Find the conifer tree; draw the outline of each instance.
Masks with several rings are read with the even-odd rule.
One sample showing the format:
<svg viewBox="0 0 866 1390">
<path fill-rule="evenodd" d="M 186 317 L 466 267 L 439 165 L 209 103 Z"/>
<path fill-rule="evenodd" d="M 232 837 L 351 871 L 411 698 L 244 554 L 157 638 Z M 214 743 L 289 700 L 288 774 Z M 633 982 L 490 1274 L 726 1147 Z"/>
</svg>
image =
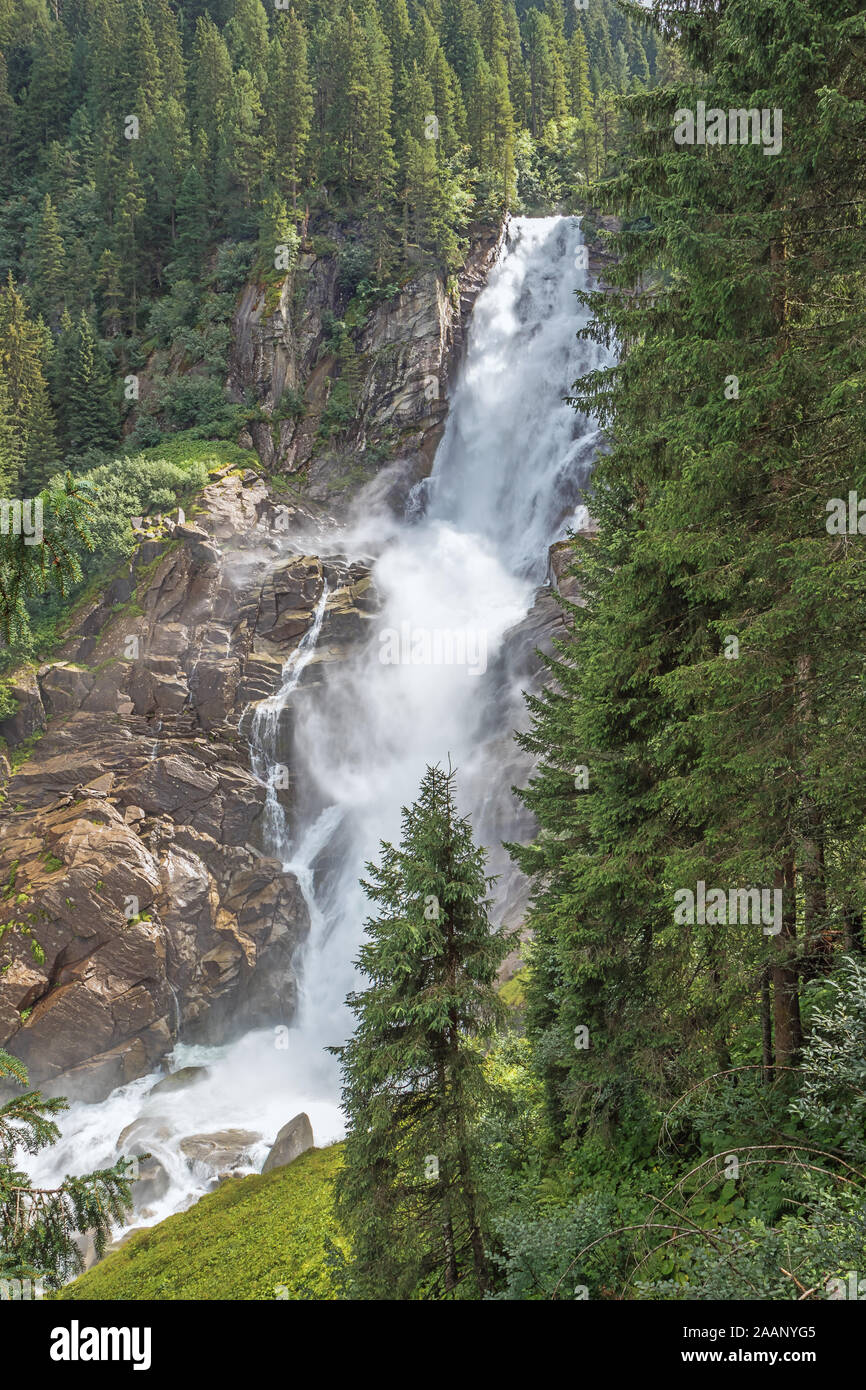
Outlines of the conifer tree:
<svg viewBox="0 0 866 1390">
<path fill-rule="evenodd" d="M 145 210 L 147 219 L 147 240 L 151 260 L 161 267 L 165 248 L 175 240 L 177 229 L 177 204 L 183 179 L 190 166 L 190 141 L 185 112 L 180 102 L 170 95 L 161 102 L 153 118 L 149 135 L 139 164 L 150 193 Z"/>
<path fill-rule="evenodd" d="M 152 31 L 159 61 L 162 100 L 172 97 L 180 100 L 184 92 L 185 74 L 181 34 L 177 15 L 173 11 L 168 0 L 145 0 L 144 11 Z"/>
<path fill-rule="evenodd" d="M 16 104 L 9 90 L 8 81 L 8 70 L 5 57 L 0 52 L 0 192 L 4 192 L 8 189 L 12 176 L 14 165 L 13 152 L 16 144 L 18 113 Z"/>
<path fill-rule="evenodd" d="M 245 69 L 251 76 L 259 91 L 264 87 L 268 50 L 268 18 L 261 0 L 233 0 L 233 12 L 223 32 L 235 70 Z"/>
<path fill-rule="evenodd" d="M 292 10 L 289 15 L 280 17 L 271 49 L 267 110 L 274 153 L 274 167 L 277 180 L 291 195 L 293 211 L 297 204 L 298 187 L 303 174 L 312 121 L 313 105 L 307 58 L 307 41 L 305 28 Z"/>
<path fill-rule="evenodd" d="M 208 219 L 205 183 L 194 163 L 187 169 L 178 193 L 176 208 L 176 239 L 171 274 L 173 279 L 189 279 L 195 281 L 202 276 L 209 237 Z"/>
<path fill-rule="evenodd" d="M 262 102 L 253 76 L 242 67 L 234 76 L 227 104 L 216 176 L 217 198 L 224 211 L 227 227 L 234 235 L 245 235 L 255 224 L 253 203 L 261 185 L 264 167 L 265 147 L 262 130 L 264 113 Z"/>
<path fill-rule="evenodd" d="M 482 1295 L 491 1283 L 477 1123 L 490 1094 L 481 1048 L 502 1009 L 495 988 L 495 974 L 509 947 L 508 933 L 495 932 L 489 923 L 484 853 L 474 845 L 470 824 L 456 813 L 454 772 L 428 767 L 415 805 L 403 812 L 401 845 L 383 844 L 380 866 L 369 865 L 365 891 L 381 912 L 370 921 L 357 963 L 370 983 L 348 999 L 357 1022 L 353 1037 L 342 1050 L 343 1101 L 349 1125 L 344 1164 L 337 1181 L 337 1212 L 352 1241 L 352 1292 L 363 1298 L 461 1297 Z"/>
<path fill-rule="evenodd" d="M 78 1177 L 66 1177 L 56 1189 L 39 1189 L 16 1165 L 16 1149 L 35 1154 L 55 1143 L 61 1134 L 56 1120 L 69 1105 L 63 1098 L 47 1098 L 37 1091 L 26 1091 L 0 1105 L 0 1279 L 44 1279 L 48 1289 L 56 1289 L 84 1268 L 76 1237 L 91 1233 L 98 1258 L 103 1254 L 115 1223 L 121 1223 L 132 1206 L 130 1160 L 121 1158 L 114 1166 Z M 17 1059 L 0 1050 L 0 1076 L 23 1088 L 27 1086 L 27 1071 Z"/>
<path fill-rule="evenodd" d="M 441 28 L 440 35 L 447 58 L 462 84 L 466 84 L 474 72 L 477 61 L 477 51 L 480 47 L 480 18 L 476 0 L 442 0 L 441 11 Z"/>
<path fill-rule="evenodd" d="M 67 276 L 67 259 L 57 211 L 50 196 L 47 192 L 44 197 L 34 236 L 32 257 L 33 273 L 33 307 L 48 320 L 58 320 L 63 309 Z"/>
<path fill-rule="evenodd" d="M 0 496 L 9 497 L 13 495 L 17 478 L 17 466 L 11 404 L 5 378 L 0 371 Z"/>
<path fill-rule="evenodd" d="M 45 23 L 36 28 L 30 48 L 30 62 L 26 91 L 22 97 L 20 132 L 24 145 L 25 158 L 35 159 L 41 147 L 64 135 L 66 123 L 70 115 L 70 82 L 73 52 L 70 40 L 63 26 L 57 23 Z"/>
<path fill-rule="evenodd" d="M 797 1063 L 801 1042 L 800 992 L 803 979 L 826 971 L 838 947 L 858 936 L 864 895 L 857 868 L 864 796 L 846 773 L 866 716 L 858 676 L 866 574 L 862 551 L 827 526 L 829 499 L 847 499 L 862 458 L 864 403 L 856 338 L 866 246 L 858 211 L 843 209 L 856 158 L 863 75 L 842 56 L 854 0 L 828 11 L 816 4 L 783 8 L 758 38 L 749 6 L 732 2 L 710 30 L 695 16 L 662 21 L 680 31 L 695 75 L 671 88 L 632 97 L 634 157 L 622 175 L 597 188 L 602 206 L 627 220 L 612 244 L 620 259 L 609 275 L 619 293 L 588 293 L 592 336 L 624 346 L 621 362 L 580 382 L 575 403 L 613 431 L 613 446 L 595 470 L 593 506 L 601 531 L 574 551 L 582 598 L 552 671 L 552 687 L 532 705 L 533 728 L 526 742 L 541 764 L 525 796 L 543 832 L 517 855 L 534 880 L 535 950 L 529 1015 L 558 1122 L 574 1136 L 664 1101 L 710 1070 L 724 1070 L 745 1036 L 765 1077 Z M 675 113 L 708 98 L 727 112 L 770 81 L 779 95 L 786 135 L 772 159 L 752 142 L 690 148 L 674 141 Z M 676 894 L 696 892 L 699 882 L 728 894 L 758 888 L 781 899 L 769 921 L 699 912 L 675 917 Z M 788 63 L 789 54 L 811 46 L 816 65 L 808 73 Z M 845 649 L 836 649 L 831 631 L 844 620 Z M 574 1048 L 577 1027 L 589 1029 L 590 1047 Z"/>
<path fill-rule="evenodd" d="M 153 30 L 147 17 L 141 0 L 123 0 L 123 24 L 126 41 L 122 44 L 117 74 L 119 107 L 113 108 L 118 117 L 125 121 L 131 115 L 137 116 L 139 124 L 139 140 L 129 142 L 134 156 L 145 148 L 141 138 L 146 135 L 160 103 L 163 85 L 160 61 Z"/>
<path fill-rule="evenodd" d="M 82 310 L 74 329 L 68 389 L 63 424 L 67 446 L 72 453 L 81 453 L 91 449 L 108 449 L 117 442 L 119 427 L 118 409 L 111 369 L 88 317 Z"/>
<path fill-rule="evenodd" d="M 221 173 L 220 154 L 223 143 L 222 133 L 225 128 L 231 103 L 233 80 L 231 59 L 225 40 L 208 15 L 203 15 L 197 21 L 189 68 L 189 108 L 192 137 L 203 136 L 207 138 L 208 159 L 206 164 L 202 162 L 200 146 L 194 157 L 207 187 L 209 204 L 215 202 L 217 182 Z"/>
<path fill-rule="evenodd" d="M 123 296 L 119 256 L 109 248 L 105 248 L 100 257 L 97 270 L 97 286 L 102 305 L 101 322 L 106 338 L 115 338 L 123 332 Z"/>
<path fill-rule="evenodd" d="M 6 645 L 26 644 L 31 631 L 28 601 L 52 591 L 64 600 L 82 577 L 81 553 L 94 550 L 88 522 L 96 504 L 88 486 L 68 472 L 61 478 L 52 479 L 49 486 L 38 493 L 42 508 L 41 528 L 36 526 L 35 495 L 29 495 L 31 525 L 28 533 L 11 527 L 6 534 L 0 534 L 0 637 Z"/>
<path fill-rule="evenodd" d="M 57 453 L 53 419 L 45 374 L 47 335 L 44 325 L 29 318 L 22 298 L 9 275 L 5 289 L 0 294 L 0 373 L 4 380 L 12 429 L 12 461 L 20 487 L 26 495 L 34 496 L 42 487 L 57 461 Z"/>
</svg>

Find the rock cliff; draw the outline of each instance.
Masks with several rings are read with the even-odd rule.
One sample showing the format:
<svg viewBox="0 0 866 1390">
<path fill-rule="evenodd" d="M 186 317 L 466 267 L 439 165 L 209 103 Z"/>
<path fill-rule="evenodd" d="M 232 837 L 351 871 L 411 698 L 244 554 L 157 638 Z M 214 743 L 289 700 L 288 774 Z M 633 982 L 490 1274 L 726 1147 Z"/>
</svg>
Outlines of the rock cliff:
<svg viewBox="0 0 866 1390">
<path fill-rule="evenodd" d="M 359 305 L 340 284 L 337 257 L 304 250 L 293 273 L 284 280 L 274 304 L 272 290 L 250 284 L 241 296 L 234 319 L 229 388 L 236 401 L 255 399 L 262 418 L 249 424 L 250 440 L 266 469 L 304 475 L 308 495 L 335 502 L 375 475 L 385 460 L 396 460 L 402 489 L 429 473 L 447 414 L 446 389 L 462 352 L 469 314 L 498 250 L 501 238 L 488 230 L 477 229 L 463 270 L 447 282 L 432 269 L 421 272 L 355 322 Z M 351 413 L 339 429 L 328 429 L 328 410 L 341 398 Z M 334 322 L 347 329 L 334 341 Z M 292 403 L 292 414 L 284 413 L 287 393 Z"/>
<path fill-rule="evenodd" d="M 261 827 L 267 789 L 251 770 L 247 738 L 251 708 L 277 690 L 284 662 L 309 628 L 326 582 L 328 595 L 316 659 L 339 660 L 347 645 L 361 637 L 377 604 L 364 566 L 321 551 L 317 537 L 335 529 L 322 504 L 339 511 L 346 467 L 354 467 L 351 492 L 390 459 L 389 486 L 401 491 L 429 471 L 446 415 L 445 388 L 463 343 L 465 320 L 496 250 L 495 237 L 478 240 L 456 288 L 427 272 L 371 311 L 363 325 L 353 383 L 358 409 L 338 445 L 323 448 L 317 425 L 341 368 L 322 348 L 324 313 L 341 308 L 334 259 L 308 256 L 271 309 L 255 286 L 240 295 L 229 386 L 237 395 L 254 391 L 263 418 L 250 429 L 264 470 L 223 470 L 205 489 L 191 518 L 142 519 L 134 562 L 77 613 L 64 644 L 45 665 L 15 676 L 18 711 L 0 726 L 12 763 L 0 762 L 5 783 L 0 835 L 0 1043 L 27 1063 L 33 1085 L 92 1101 L 156 1067 L 179 1039 L 216 1043 L 246 1029 L 289 1021 L 296 1003 L 298 950 L 310 926 L 298 881 L 264 853 Z M 305 393 L 303 418 L 271 420 L 287 386 Z M 287 503 L 261 474 L 276 470 L 303 477 Z"/>
</svg>

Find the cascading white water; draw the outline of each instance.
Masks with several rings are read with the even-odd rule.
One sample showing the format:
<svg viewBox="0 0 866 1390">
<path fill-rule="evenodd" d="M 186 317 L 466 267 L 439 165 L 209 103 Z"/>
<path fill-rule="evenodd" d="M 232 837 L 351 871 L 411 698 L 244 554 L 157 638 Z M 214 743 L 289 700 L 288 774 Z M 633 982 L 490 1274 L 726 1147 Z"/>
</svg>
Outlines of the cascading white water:
<svg viewBox="0 0 866 1390">
<path fill-rule="evenodd" d="M 313 689 L 296 690 L 327 618 L 327 593 L 323 594 L 312 627 L 284 668 L 282 689 L 255 711 L 251 736 L 253 769 L 268 787 L 265 827 L 267 849 L 296 874 L 310 909 L 311 929 L 304 956 L 298 1013 L 287 1036 L 261 1029 L 226 1047 L 176 1047 L 174 1065 L 206 1062 L 212 1079 L 178 1094 L 145 1099 L 154 1077 L 137 1080 L 97 1106 L 75 1105 L 64 1125 L 64 1140 L 31 1167 L 44 1180 L 113 1160 L 116 1136 L 136 1115 L 158 1114 L 171 1134 L 150 1148 L 169 1170 L 173 1186 L 144 1219 L 154 1222 L 200 1194 L 207 1182 L 184 1164 L 178 1145 L 183 1135 L 235 1125 L 264 1135 L 249 1157 L 259 1165 L 278 1128 L 301 1109 L 310 1115 L 317 1144 L 341 1135 L 338 1063 L 324 1049 L 345 1040 L 351 1024 L 344 997 L 357 983 L 353 966 L 369 907 L 358 882 L 366 861 L 377 856 L 379 840 L 399 837 L 401 807 L 413 801 L 426 765 L 451 759 L 457 767 L 461 807 L 471 814 L 494 799 L 503 808 L 511 798 L 494 744 L 502 738 L 502 713 L 515 707 L 514 691 L 503 703 L 503 653 L 508 633 L 528 612 L 547 570 L 547 549 L 574 518 L 597 443 L 597 431 L 563 400 L 576 378 L 603 362 L 602 350 L 575 337 L 585 318 L 573 295 L 587 280 L 580 263 L 581 234 L 575 218 L 513 220 L 506 248 L 474 310 L 465 358 L 432 474 L 403 525 L 379 515 L 364 517 L 351 537 L 335 537 L 334 548 L 375 556 L 372 578 L 382 605 L 368 642 L 345 661 L 326 663 L 325 679 Z M 276 795 L 274 768 L 279 762 L 280 712 L 293 700 L 292 782 L 299 789 L 291 826 Z"/>
<path fill-rule="evenodd" d="M 280 689 L 271 697 L 255 705 L 250 736 L 252 770 L 267 788 L 263 822 L 263 843 L 267 852 L 280 856 L 289 840 L 289 832 L 284 809 L 277 794 L 281 787 L 283 765 L 277 760 L 281 716 L 298 684 L 305 668 L 313 657 L 323 623 L 328 597 L 328 587 L 325 583 L 314 613 L 313 622 L 296 649 L 290 654 L 282 669 Z"/>
</svg>

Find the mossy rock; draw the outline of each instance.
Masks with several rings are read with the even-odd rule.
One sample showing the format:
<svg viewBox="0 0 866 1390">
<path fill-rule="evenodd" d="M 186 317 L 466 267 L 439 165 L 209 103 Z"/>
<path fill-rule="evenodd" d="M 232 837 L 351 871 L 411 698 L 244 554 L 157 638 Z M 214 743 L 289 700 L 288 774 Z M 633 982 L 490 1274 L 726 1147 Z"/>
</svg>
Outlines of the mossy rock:
<svg viewBox="0 0 866 1390">
<path fill-rule="evenodd" d="M 327 1261 L 328 1242 L 346 1250 L 333 1213 L 333 1182 L 341 1160 L 341 1144 L 310 1150 L 288 1165 L 267 1174 L 228 1180 L 187 1210 L 135 1235 L 57 1295 L 61 1300 L 193 1300 L 268 1301 L 276 1299 L 332 1300 L 337 1297 L 333 1273 Z"/>
</svg>

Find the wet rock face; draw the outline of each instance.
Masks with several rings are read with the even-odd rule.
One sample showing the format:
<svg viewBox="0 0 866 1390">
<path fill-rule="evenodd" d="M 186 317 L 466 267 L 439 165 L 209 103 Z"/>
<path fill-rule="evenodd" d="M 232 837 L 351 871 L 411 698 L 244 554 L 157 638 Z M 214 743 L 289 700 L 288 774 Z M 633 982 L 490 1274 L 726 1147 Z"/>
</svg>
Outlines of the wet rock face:
<svg viewBox="0 0 866 1390">
<path fill-rule="evenodd" d="M 0 980 L 0 1043 L 26 1062 L 34 1085 L 92 1101 L 157 1066 L 178 1039 L 217 1043 L 250 1028 L 287 1023 L 296 1006 L 298 953 L 310 924 L 297 880 L 266 856 L 261 823 L 267 790 L 250 769 L 250 749 L 239 728 L 244 710 L 278 690 L 284 662 L 309 628 L 326 579 L 320 559 L 292 552 L 285 526 L 310 525 L 310 514 L 281 515 L 257 476 L 225 477 L 206 490 L 202 515 L 141 546 L 129 576 L 136 603 L 112 615 L 109 606 L 91 605 L 56 659 L 21 679 L 22 708 L 5 726 L 8 744 L 33 749 L 7 783 L 0 821 L 0 925 L 15 925 L 3 934 Z M 360 622 L 364 580 L 359 568 L 328 561 L 335 632 L 325 655 L 337 657 L 349 621 Z"/>
<path fill-rule="evenodd" d="M 353 418 L 334 442 L 322 441 L 320 426 L 331 396 L 348 368 L 328 351 L 325 316 L 343 317 L 351 295 L 340 283 L 337 258 L 304 252 L 275 305 L 262 287 L 249 285 L 240 298 L 234 321 L 229 389 L 238 402 L 252 391 L 267 418 L 250 424 L 251 440 L 266 468 L 306 474 L 309 496 L 338 506 L 345 495 L 376 475 L 384 458 L 399 459 L 403 486 L 393 501 L 399 507 L 407 488 L 429 473 L 447 414 L 446 391 L 462 351 L 469 314 L 497 252 L 499 240 L 495 233 L 477 228 L 465 267 L 449 285 L 433 271 L 421 271 L 391 298 L 376 305 L 356 336 L 350 374 Z M 281 400 L 287 390 L 304 404 L 288 418 L 281 418 Z M 338 242 L 347 234 L 336 225 L 329 231 Z"/>
</svg>

